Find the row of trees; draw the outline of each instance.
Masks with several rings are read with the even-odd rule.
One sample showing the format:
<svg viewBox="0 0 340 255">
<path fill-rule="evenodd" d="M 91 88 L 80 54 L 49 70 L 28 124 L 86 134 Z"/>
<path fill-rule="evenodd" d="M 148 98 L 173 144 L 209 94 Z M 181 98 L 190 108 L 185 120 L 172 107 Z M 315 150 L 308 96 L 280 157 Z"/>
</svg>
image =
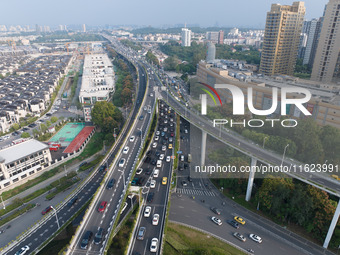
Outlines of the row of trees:
<svg viewBox="0 0 340 255">
<path fill-rule="evenodd" d="M 147 54 L 146 55 L 146 60 L 151 62 L 155 65 L 159 66 L 159 61 L 157 57 L 150 51 L 152 50 L 148 50 Z"/>
<path fill-rule="evenodd" d="M 129 69 L 128 65 L 121 59 L 117 58 L 114 61 L 114 63 L 117 68 L 118 69 L 116 73 L 118 78 L 117 77 L 116 84 L 116 88 L 115 92 L 113 96 L 113 102 L 115 106 L 121 107 L 130 105 L 132 103 L 133 89 L 133 80 L 129 70 Z"/>
<path fill-rule="evenodd" d="M 110 102 L 104 101 L 100 101 L 96 102 L 91 113 L 93 123 L 99 127 L 103 133 L 113 134 L 114 132 L 114 128 L 119 128 L 122 126 L 124 119 L 122 114 L 120 110 Z"/>
</svg>

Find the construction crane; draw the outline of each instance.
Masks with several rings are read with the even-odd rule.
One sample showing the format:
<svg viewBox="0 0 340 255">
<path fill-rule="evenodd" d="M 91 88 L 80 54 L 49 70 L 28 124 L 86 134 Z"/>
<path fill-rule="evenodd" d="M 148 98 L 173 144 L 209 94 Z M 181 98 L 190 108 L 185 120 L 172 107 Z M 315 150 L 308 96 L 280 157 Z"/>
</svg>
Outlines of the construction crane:
<svg viewBox="0 0 340 255">
<path fill-rule="evenodd" d="M 6 40 L 8 41 L 9 46 L 11 46 L 13 51 L 17 50 L 16 49 L 16 42 L 12 39 L 11 39 Z"/>
</svg>

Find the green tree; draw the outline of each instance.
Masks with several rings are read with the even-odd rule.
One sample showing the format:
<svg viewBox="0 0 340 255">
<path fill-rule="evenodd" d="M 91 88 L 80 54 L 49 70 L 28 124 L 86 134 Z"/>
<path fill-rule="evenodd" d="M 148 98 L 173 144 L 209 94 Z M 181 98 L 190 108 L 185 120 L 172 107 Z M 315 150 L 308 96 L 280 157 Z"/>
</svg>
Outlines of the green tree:
<svg viewBox="0 0 340 255">
<path fill-rule="evenodd" d="M 47 126 L 44 124 L 40 124 L 40 126 L 41 132 L 45 132 L 47 130 Z"/>
<path fill-rule="evenodd" d="M 24 132 L 21 134 L 21 138 L 29 138 L 30 136 L 31 135 L 27 132 Z"/>
<path fill-rule="evenodd" d="M 151 51 L 152 50 L 149 50 L 146 55 L 146 59 L 154 64 L 158 66 L 159 64 L 159 62 L 157 58 Z"/>
<path fill-rule="evenodd" d="M 114 128 L 120 127 L 122 123 L 123 119 L 122 113 L 120 112 L 118 108 L 113 105 L 112 103 L 104 101 L 99 101 L 101 102 L 96 102 L 94 106 L 91 114 L 93 122 L 100 127 L 103 131 L 104 132 L 109 133 L 113 133 Z"/>
<path fill-rule="evenodd" d="M 49 121 L 46 121 L 46 126 L 49 127 L 51 126 L 51 121 L 47 120 Z"/>
<path fill-rule="evenodd" d="M 163 63 L 164 67 L 165 70 L 174 71 L 175 71 L 177 66 L 180 62 L 178 58 L 176 57 L 178 56 L 170 56 L 166 59 L 165 59 Z"/>
<path fill-rule="evenodd" d="M 51 121 L 52 123 L 56 123 L 58 120 L 59 119 L 55 116 L 53 116 L 52 118 L 51 116 Z"/>
<path fill-rule="evenodd" d="M 320 137 L 322 137 L 321 141 L 322 145 L 325 155 L 325 159 L 330 163 L 336 164 L 340 164 L 340 158 L 339 154 L 340 148 L 340 130 L 334 127 L 328 125 L 323 127 L 322 128 Z"/>
<path fill-rule="evenodd" d="M 18 123 L 14 123 L 12 126 L 13 129 L 16 130 L 20 129 L 20 125 Z"/>
</svg>

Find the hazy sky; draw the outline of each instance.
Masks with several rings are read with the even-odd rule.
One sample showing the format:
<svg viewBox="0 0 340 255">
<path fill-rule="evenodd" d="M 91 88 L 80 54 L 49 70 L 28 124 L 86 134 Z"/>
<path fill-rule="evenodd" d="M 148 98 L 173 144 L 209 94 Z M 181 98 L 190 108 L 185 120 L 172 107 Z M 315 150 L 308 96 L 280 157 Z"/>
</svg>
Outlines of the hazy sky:
<svg viewBox="0 0 340 255">
<path fill-rule="evenodd" d="M 266 14 L 270 9 L 271 3 L 292 4 L 293 0 L 208 0 L 204 1 L 198 0 L 122 0 L 60 0 L 56 1 L 44 0 L 2 0 L 1 7 L 0 24 L 35 24 L 44 25 L 75 24 L 102 25 L 107 24 L 116 25 L 127 24 L 159 26 L 185 23 L 190 24 L 198 24 L 203 27 L 216 25 L 221 26 L 256 27 L 264 27 Z M 316 17 L 320 17 L 323 13 L 324 7 L 328 0 L 305 0 L 306 12 L 306 19 L 310 19 Z"/>
</svg>

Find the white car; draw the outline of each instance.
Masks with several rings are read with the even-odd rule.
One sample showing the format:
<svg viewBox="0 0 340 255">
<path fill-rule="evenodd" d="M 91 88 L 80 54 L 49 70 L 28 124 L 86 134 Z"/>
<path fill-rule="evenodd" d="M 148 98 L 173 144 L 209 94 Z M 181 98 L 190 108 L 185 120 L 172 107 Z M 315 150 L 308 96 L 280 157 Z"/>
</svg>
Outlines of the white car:
<svg viewBox="0 0 340 255">
<path fill-rule="evenodd" d="M 164 154 L 160 154 L 159 159 L 159 160 L 163 160 L 165 156 Z"/>
<path fill-rule="evenodd" d="M 135 136 L 131 136 L 130 138 L 130 142 L 134 142 L 135 138 Z"/>
<path fill-rule="evenodd" d="M 152 145 L 152 148 L 156 148 L 157 147 L 157 143 L 155 141 Z"/>
<path fill-rule="evenodd" d="M 156 186 L 156 180 L 151 180 L 150 184 L 150 188 L 155 188 Z"/>
<path fill-rule="evenodd" d="M 262 243 L 262 238 L 254 234 L 250 234 L 249 237 L 254 241 L 258 243 Z"/>
<path fill-rule="evenodd" d="M 150 217 L 151 211 L 151 207 L 150 206 L 146 206 L 144 213 L 144 217 Z"/>
<path fill-rule="evenodd" d="M 162 147 L 162 151 L 166 151 L 166 146 L 164 144 Z"/>
<path fill-rule="evenodd" d="M 222 221 L 219 219 L 215 217 L 211 217 L 211 219 L 214 223 L 218 225 L 222 225 Z"/>
<path fill-rule="evenodd" d="M 156 131 L 156 135 L 159 136 L 160 135 L 160 131 Z"/>
<path fill-rule="evenodd" d="M 138 168 L 136 171 L 137 176 L 138 175 L 142 173 L 143 171 L 143 169 L 142 168 Z"/>
<path fill-rule="evenodd" d="M 20 249 L 20 250 L 15 253 L 15 255 L 21 255 L 26 254 L 27 251 L 31 249 L 28 247 L 30 246 L 26 245 L 25 246 Z"/>
<path fill-rule="evenodd" d="M 121 158 L 119 162 L 119 167 L 124 167 L 126 160 L 123 158 Z"/>
<path fill-rule="evenodd" d="M 155 139 L 153 140 L 158 141 L 159 140 L 159 136 L 155 136 Z"/>
<path fill-rule="evenodd" d="M 145 112 L 147 109 L 147 107 L 145 105 L 144 108 Z"/>
<path fill-rule="evenodd" d="M 170 156 L 167 156 L 166 158 L 166 162 L 170 162 L 171 159 Z"/>
<path fill-rule="evenodd" d="M 159 221 L 159 214 L 154 214 L 153 216 L 152 225 L 158 225 Z"/>
<path fill-rule="evenodd" d="M 5 140 L 9 139 L 11 137 L 8 135 L 6 135 L 2 138 Z"/>
<path fill-rule="evenodd" d="M 126 146 L 123 151 L 123 154 L 127 154 L 129 152 L 129 148 L 130 147 Z"/>
<path fill-rule="evenodd" d="M 167 132 L 168 128 L 167 130 L 167 127 L 164 127 L 163 131 L 166 132 Z M 164 123 L 165 123 L 165 122 L 164 121 Z"/>
<path fill-rule="evenodd" d="M 151 241 L 150 250 L 150 252 L 156 253 L 158 248 L 158 240 L 157 238 L 153 238 Z"/>
</svg>

